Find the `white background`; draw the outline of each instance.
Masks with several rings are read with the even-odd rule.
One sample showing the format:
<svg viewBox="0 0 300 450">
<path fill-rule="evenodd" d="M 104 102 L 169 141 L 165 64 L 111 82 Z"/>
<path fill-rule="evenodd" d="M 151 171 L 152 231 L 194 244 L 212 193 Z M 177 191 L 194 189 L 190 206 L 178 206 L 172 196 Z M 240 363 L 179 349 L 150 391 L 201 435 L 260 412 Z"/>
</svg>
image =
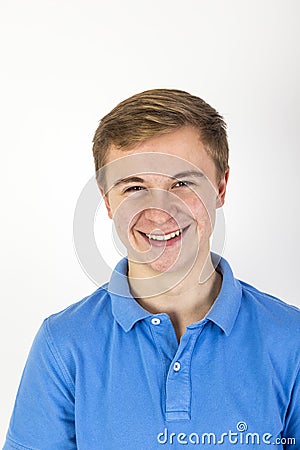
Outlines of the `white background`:
<svg viewBox="0 0 300 450">
<path fill-rule="evenodd" d="M 0 20 L 1 64 L 1 163 L 1 304 L 0 441 L 4 438 L 21 374 L 33 337 L 44 318 L 91 293 L 96 287 L 81 269 L 76 257 L 72 240 L 73 214 L 77 199 L 84 185 L 93 174 L 92 138 L 99 119 L 124 98 L 143 90 L 162 87 L 183 89 L 203 98 L 222 113 L 227 121 L 231 150 L 230 159 L 231 173 L 225 210 L 227 238 L 225 256 L 231 263 L 236 276 L 294 305 L 300 304 L 297 286 L 299 263 L 299 124 L 300 100 L 299 81 L 300 3 L 296 0 L 154 0 L 150 2 L 113 0 L 1 0 Z"/>
</svg>

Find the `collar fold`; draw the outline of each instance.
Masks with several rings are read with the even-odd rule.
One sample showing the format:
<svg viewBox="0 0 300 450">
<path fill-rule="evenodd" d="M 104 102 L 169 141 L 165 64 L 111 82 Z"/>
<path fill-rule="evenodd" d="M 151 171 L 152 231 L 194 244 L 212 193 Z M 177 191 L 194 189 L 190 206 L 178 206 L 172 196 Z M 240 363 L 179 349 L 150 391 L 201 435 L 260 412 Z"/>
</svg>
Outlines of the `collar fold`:
<svg viewBox="0 0 300 450">
<path fill-rule="evenodd" d="M 242 290 L 240 282 L 234 278 L 231 268 L 227 261 L 217 254 L 211 253 L 213 263 L 217 270 L 223 277 L 221 289 L 217 298 L 205 318 L 213 322 L 223 330 L 228 337 L 232 330 L 237 317 L 241 302 Z M 123 258 L 114 269 L 107 287 L 109 293 L 112 301 L 112 311 L 115 319 L 121 325 L 126 333 L 139 321 L 153 315 L 141 307 L 131 294 L 127 278 L 128 268 L 128 262 L 127 258 Z"/>
</svg>

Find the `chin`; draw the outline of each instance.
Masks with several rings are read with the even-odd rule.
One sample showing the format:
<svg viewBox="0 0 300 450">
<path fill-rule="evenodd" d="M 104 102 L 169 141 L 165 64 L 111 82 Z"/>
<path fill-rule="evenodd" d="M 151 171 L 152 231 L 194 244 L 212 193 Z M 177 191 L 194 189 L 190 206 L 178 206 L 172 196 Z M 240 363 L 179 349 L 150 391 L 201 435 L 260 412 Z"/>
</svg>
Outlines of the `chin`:
<svg viewBox="0 0 300 450">
<path fill-rule="evenodd" d="M 194 263 L 194 261 L 173 260 L 161 258 L 160 258 L 155 261 L 149 264 L 153 271 L 157 272 L 161 274 L 165 273 L 168 274 L 174 274 L 178 273 L 182 274 L 183 271 L 186 275 L 189 272 L 192 267 Z"/>
<path fill-rule="evenodd" d="M 172 264 L 169 264 L 165 262 L 156 261 L 152 263 L 151 262 L 150 266 L 153 271 L 160 273 L 171 273 L 175 270 L 172 270 L 173 266 Z"/>
</svg>

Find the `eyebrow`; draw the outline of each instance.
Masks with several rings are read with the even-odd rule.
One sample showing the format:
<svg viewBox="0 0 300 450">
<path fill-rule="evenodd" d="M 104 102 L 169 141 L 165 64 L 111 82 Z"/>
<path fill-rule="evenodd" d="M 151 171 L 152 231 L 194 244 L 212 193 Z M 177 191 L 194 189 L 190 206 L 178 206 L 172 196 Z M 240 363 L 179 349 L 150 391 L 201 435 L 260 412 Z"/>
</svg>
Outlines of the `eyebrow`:
<svg viewBox="0 0 300 450">
<path fill-rule="evenodd" d="M 123 178 L 116 181 L 113 185 L 114 187 L 118 185 L 123 184 L 129 183 L 131 182 L 144 183 L 144 180 L 142 178 L 135 176 L 128 176 L 130 177 Z"/>
<path fill-rule="evenodd" d="M 170 176 L 171 179 L 179 179 L 189 177 L 194 177 L 201 178 L 205 175 L 202 172 L 194 170 L 190 170 L 192 171 L 185 171 L 178 173 L 173 176 Z M 130 176 L 118 180 L 114 183 L 114 187 L 121 184 L 125 184 L 133 182 L 138 183 L 144 183 L 145 181 L 143 178 L 135 176 Z"/>
<path fill-rule="evenodd" d="M 185 171 L 178 173 L 172 177 L 170 178 L 179 179 L 184 178 L 192 176 L 193 177 L 201 178 L 205 175 L 199 170 L 188 170 L 190 171 Z"/>
</svg>

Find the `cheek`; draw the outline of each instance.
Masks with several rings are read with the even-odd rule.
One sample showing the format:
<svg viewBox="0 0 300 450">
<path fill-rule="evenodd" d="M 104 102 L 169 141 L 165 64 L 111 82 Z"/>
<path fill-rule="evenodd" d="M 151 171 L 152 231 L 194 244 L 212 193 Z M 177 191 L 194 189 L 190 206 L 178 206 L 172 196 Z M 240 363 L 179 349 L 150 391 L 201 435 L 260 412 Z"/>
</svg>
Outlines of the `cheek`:
<svg viewBox="0 0 300 450">
<path fill-rule="evenodd" d="M 117 230 L 119 234 L 127 235 L 128 234 L 128 230 L 132 222 L 132 216 L 129 211 L 126 211 L 126 209 L 121 208 L 117 210 L 113 216 L 114 223 Z"/>
<path fill-rule="evenodd" d="M 207 228 L 212 228 L 214 223 L 215 212 L 214 205 L 212 199 L 208 200 L 208 199 L 201 198 L 197 196 L 193 196 L 195 197 L 189 199 L 186 203 L 191 212 L 192 217 L 197 223 L 201 224 Z"/>
<path fill-rule="evenodd" d="M 114 222 L 117 231 L 120 237 L 123 236 L 128 238 L 128 233 L 129 229 L 133 226 L 138 219 L 139 215 L 139 207 L 138 202 L 135 203 L 130 201 L 127 199 L 121 199 L 116 198 L 114 202 L 111 203 L 112 209 L 112 218 Z"/>
</svg>

